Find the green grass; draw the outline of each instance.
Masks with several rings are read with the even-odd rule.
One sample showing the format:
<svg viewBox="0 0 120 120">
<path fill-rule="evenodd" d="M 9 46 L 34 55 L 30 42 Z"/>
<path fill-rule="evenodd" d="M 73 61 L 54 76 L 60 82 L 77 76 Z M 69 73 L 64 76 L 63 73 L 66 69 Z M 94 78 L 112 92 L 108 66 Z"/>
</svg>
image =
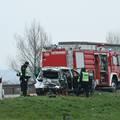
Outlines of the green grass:
<svg viewBox="0 0 120 120">
<path fill-rule="evenodd" d="M 48 96 L 30 97 L 22 97 L 7 99 L 0 101 L 0 120 L 62 120 L 63 116 L 67 116 L 71 119 L 69 120 L 120 120 L 120 93 L 112 93 L 102 92 L 101 94 L 97 92 L 92 97 L 88 98 L 81 96 L 82 97 L 70 96 L 58 96 L 55 98 L 49 98 Z"/>
</svg>

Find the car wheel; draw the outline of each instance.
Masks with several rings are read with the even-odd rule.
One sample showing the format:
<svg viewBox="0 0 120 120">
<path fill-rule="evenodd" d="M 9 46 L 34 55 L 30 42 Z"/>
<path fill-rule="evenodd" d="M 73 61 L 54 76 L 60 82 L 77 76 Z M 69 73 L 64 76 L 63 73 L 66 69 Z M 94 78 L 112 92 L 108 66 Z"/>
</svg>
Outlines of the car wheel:
<svg viewBox="0 0 120 120">
<path fill-rule="evenodd" d="M 112 92 L 116 92 L 117 88 L 117 84 L 116 81 L 113 80 L 111 86 L 111 90 Z"/>
</svg>

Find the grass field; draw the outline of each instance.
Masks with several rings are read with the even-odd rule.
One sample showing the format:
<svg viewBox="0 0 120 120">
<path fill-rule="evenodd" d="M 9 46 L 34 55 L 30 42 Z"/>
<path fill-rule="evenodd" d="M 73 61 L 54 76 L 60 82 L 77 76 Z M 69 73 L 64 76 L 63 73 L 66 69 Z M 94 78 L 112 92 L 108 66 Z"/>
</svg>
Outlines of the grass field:
<svg viewBox="0 0 120 120">
<path fill-rule="evenodd" d="M 43 96 L 25 97 L 21 97 L 6 99 L 0 101 L 0 120 L 65 120 L 63 119 L 64 117 L 62 116 L 67 116 L 69 120 L 120 120 L 120 93 L 118 92 L 119 93 L 100 92 L 102 93 L 96 92 L 92 97 L 88 98 L 87 98 L 83 96 L 75 97 L 77 96 L 58 96 L 55 98 L 50 98 L 47 96 Z"/>
</svg>

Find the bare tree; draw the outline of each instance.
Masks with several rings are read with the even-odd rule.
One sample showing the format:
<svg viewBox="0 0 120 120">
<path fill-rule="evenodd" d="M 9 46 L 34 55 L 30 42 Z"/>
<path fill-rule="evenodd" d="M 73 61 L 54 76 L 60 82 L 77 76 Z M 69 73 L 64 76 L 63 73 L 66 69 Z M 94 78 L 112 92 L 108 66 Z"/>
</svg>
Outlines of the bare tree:
<svg viewBox="0 0 120 120">
<path fill-rule="evenodd" d="M 117 33 L 109 32 L 106 38 L 106 40 L 108 43 L 115 44 L 120 44 L 120 33 Z"/>
<path fill-rule="evenodd" d="M 35 22 L 34 20 L 31 25 L 25 29 L 25 31 L 23 35 L 20 35 L 16 34 L 15 36 L 16 42 L 18 53 L 18 54 L 15 60 L 11 60 L 10 66 L 12 66 L 10 67 L 16 71 L 19 71 L 17 70 L 21 68 L 17 66 L 19 65 L 18 64 L 20 65 L 24 63 L 25 61 L 29 61 L 30 65 L 30 70 L 32 74 L 33 72 L 33 75 L 36 75 L 37 71 L 37 68 L 41 66 L 40 65 L 41 56 L 40 56 L 43 49 L 47 47 L 45 46 L 50 46 L 51 44 L 51 42 L 47 35 L 47 34 L 44 30 L 40 25 L 40 24 Z"/>
<path fill-rule="evenodd" d="M 114 44 L 120 44 L 120 33 L 109 32 L 107 35 L 106 39 L 107 43 Z M 120 52 L 120 48 L 118 46 L 114 47 L 116 46 L 112 47 L 112 50 Z"/>
</svg>

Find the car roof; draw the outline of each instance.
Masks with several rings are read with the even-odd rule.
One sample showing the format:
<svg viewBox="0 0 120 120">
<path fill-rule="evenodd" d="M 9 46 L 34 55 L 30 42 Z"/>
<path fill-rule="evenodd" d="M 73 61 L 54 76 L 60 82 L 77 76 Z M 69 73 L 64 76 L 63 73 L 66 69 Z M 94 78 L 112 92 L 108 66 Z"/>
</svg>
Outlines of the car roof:
<svg viewBox="0 0 120 120">
<path fill-rule="evenodd" d="M 72 68 L 64 67 L 43 67 L 42 70 L 50 70 L 48 69 L 58 71 L 62 69 L 69 70 Z"/>
</svg>

